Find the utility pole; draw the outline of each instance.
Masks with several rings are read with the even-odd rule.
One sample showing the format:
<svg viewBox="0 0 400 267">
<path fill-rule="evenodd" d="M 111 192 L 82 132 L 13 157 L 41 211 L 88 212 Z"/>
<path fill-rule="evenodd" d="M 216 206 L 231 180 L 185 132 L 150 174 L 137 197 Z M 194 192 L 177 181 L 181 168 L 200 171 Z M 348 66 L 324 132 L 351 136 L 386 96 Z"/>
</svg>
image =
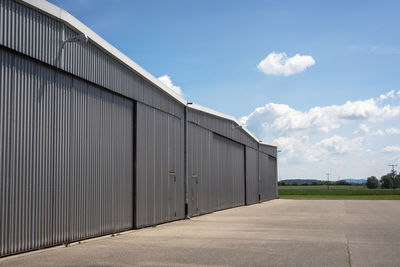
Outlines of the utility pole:
<svg viewBox="0 0 400 267">
<path fill-rule="evenodd" d="M 396 167 L 398 166 L 394 164 L 390 164 L 387 166 L 392 167 L 392 173 L 395 173 L 395 167 Z"/>
<path fill-rule="evenodd" d="M 327 177 L 327 181 L 328 191 L 329 189 L 329 177 L 331 173 L 327 172 L 329 173 L 326 173 Z"/>
</svg>

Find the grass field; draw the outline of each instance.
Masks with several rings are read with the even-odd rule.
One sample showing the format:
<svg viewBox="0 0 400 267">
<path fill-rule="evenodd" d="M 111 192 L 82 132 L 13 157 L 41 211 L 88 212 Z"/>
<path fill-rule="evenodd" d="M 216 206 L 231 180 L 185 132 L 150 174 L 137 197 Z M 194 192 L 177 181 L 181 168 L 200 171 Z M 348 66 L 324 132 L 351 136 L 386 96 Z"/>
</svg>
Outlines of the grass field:
<svg viewBox="0 0 400 267">
<path fill-rule="evenodd" d="M 327 185 L 318 185 L 314 186 L 311 185 L 307 186 L 278 186 L 279 193 L 279 197 L 285 199 L 342 199 L 377 200 L 400 200 L 400 189 L 369 189 L 364 185 L 333 185 L 329 186 L 329 191 Z"/>
</svg>

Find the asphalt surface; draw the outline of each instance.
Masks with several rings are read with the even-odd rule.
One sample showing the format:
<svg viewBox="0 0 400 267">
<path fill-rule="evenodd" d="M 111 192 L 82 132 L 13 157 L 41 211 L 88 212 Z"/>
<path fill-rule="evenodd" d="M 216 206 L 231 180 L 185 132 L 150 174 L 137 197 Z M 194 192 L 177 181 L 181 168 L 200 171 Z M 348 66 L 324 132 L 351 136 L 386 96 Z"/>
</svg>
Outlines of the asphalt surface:
<svg viewBox="0 0 400 267">
<path fill-rule="evenodd" d="M 56 247 L 4 258 L 0 259 L 0 266 L 178 266 L 329 266 L 400 266 L 400 201 L 365 200 L 274 200 L 264 203 L 222 211 L 186 220 L 169 223 L 150 228 L 126 232 L 114 237 L 109 236 L 88 240 L 80 244 L 74 244 L 69 247 Z"/>
</svg>

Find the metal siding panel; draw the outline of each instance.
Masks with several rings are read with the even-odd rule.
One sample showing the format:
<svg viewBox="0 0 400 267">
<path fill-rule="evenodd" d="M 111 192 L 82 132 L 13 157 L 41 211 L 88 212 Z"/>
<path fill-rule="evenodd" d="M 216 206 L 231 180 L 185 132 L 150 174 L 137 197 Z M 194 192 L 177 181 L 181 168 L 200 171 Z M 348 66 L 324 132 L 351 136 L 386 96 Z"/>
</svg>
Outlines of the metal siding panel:
<svg viewBox="0 0 400 267">
<path fill-rule="evenodd" d="M 262 152 L 271 156 L 276 157 L 277 157 L 277 147 L 263 144 L 260 144 L 259 149 Z"/>
<path fill-rule="evenodd" d="M 8 220 L 3 220 L 10 217 L 9 210 L 10 190 L 9 192 L 10 176 L 10 165 L 11 141 L 9 143 L 13 118 L 12 111 L 12 89 L 11 85 L 12 79 L 12 68 L 14 57 L 0 50 L 0 187 L 0 215 L 2 219 L 0 227 L 0 255 L 5 255 L 9 253 L 9 245 L 8 240 L 9 236 L 8 227 Z M 0 11 L 4 13 L 4 7 L 3 2 L 0 5 Z M 0 31 L 0 38 L 4 34 Z M 0 19 L 0 24 L 3 23 L 3 19 Z"/>
<path fill-rule="evenodd" d="M 138 103 L 137 142 L 138 175 L 137 176 L 137 228 L 173 220 L 184 217 L 184 210 L 183 171 L 179 169 L 178 161 L 182 159 L 183 151 L 179 144 L 183 142 L 180 132 L 180 119 L 155 109 Z M 175 173 L 176 181 L 175 181 L 170 173 Z M 183 207 L 178 212 L 177 207 Z"/>
<path fill-rule="evenodd" d="M 246 195 L 247 199 L 246 200 L 247 204 L 253 204 L 258 202 L 258 188 L 257 157 L 257 151 L 247 146 L 246 147 Z"/>
<path fill-rule="evenodd" d="M 184 178 L 185 180 L 184 169 L 184 121 L 180 119 L 175 120 L 177 130 L 176 141 L 177 146 L 176 155 L 177 167 L 176 171 L 177 175 L 177 202 L 176 211 L 177 213 L 176 218 L 185 218 L 185 183 Z"/>
<path fill-rule="evenodd" d="M 169 219 L 173 221 L 176 217 L 176 201 L 177 197 L 176 184 L 177 180 L 176 179 L 177 174 L 176 163 L 177 156 L 176 135 L 177 128 L 176 123 L 176 118 L 168 114 L 168 170 L 169 172 L 168 177 L 169 191 L 168 189 L 169 195 Z"/>
<path fill-rule="evenodd" d="M 215 154 L 217 155 L 216 164 L 217 171 L 216 172 L 219 182 L 219 190 L 218 195 L 220 199 L 217 209 L 223 209 L 245 204 L 244 203 L 244 184 L 245 180 L 244 175 L 244 146 L 218 135 L 214 135 L 214 145 L 217 150 Z"/>
<path fill-rule="evenodd" d="M 277 182 L 276 177 L 276 161 L 275 163 L 276 158 L 270 156 L 264 153 L 260 152 L 259 155 L 260 167 L 260 195 L 261 201 L 271 200 L 272 199 L 276 198 L 276 186 Z"/>
<path fill-rule="evenodd" d="M 119 206 L 119 205 L 123 207 L 121 212 L 123 215 L 123 223 L 121 228 L 118 228 L 122 230 L 133 229 L 133 213 L 134 209 L 133 202 L 133 193 L 134 165 L 133 150 L 125 149 L 124 158 L 121 165 L 119 169 L 123 169 L 124 181 L 120 185 L 119 191 L 124 192 L 124 196 L 120 198 L 116 205 Z M 124 113 L 124 120 L 121 122 L 124 130 L 122 134 L 124 138 L 124 142 L 119 145 L 121 145 L 120 149 L 126 148 L 134 148 L 134 137 L 133 133 L 134 127 L 134 114 L 133 109 L 134 107 L 132 102 L 128 100 L 123 100 L 124 104 L 124 108 L 122 112 Z"/>
<path fill-rule="evenodd" d="M 268 199 L 275 199 L 277 196 L 277 182 L 276 163 L 276 158 L 269 155 L 268 158 L 268 167 L 269 165 L 268 171 L 268 175 L 267 173 L 268 179 L 268 185 L 269 183 L 268 192 Z"/>
<path fill-rule="evenodd" d="M 164 119 L 161 112 L 156 112 L 155 115 L 155 151 L 154 155 L 155 159 L 154 162 L 155 166 L 155 174 L 154 193 L 154 197 L 155 211 L 154 209 L 155 216 L 154 221 L 157 222 L 163 221 L 161 219 L 162 202 L 161 201 L 162 179 L 163 177 L 162 168 L 162 143 L 161 145 L 162 140 L 161 135 L 162 137 L 163 132 L 161 120 Z"/>
<path fill-rule="evenodd" d="M 8 0 L 1 1 L 0 18 L 0 44 L 51 65 L 62 69 L 72 74 L 130 98 L 147 103 L 168 112 L 169 110 L 161 105 L 161 100 L 170 102 L 175 104 L 180 112 L 171 109 L 170 113 L 183 117 L 183 106 L 161 91 L 152 87 L 145 90 L 149 93 L 145 99 L 143 97 L 143 83 L 149 84 L 135 73 L 107 54 L 102 50 L 90 42 L 86 43 L 67 43 L 63 46 L 63 41 L 78 34 L 67 26 L 58 21 L 19 3 Z M 154 93 L 160 97 L 153 104 Z"/>
<path fill-rule="evenodd" d="M 145 225 L 146 221 L 147 201 L 146 178 L 147 180 L 147 155 L 148 151 L 146 147 L 147 130 L 146 127 L 146 114 L 147 106 L 137 103 L 137 156 L 136 154 L 137 162 L 136 189 L 136 210 L 135 208 L 136 216 L 136 227 L 140 227 Z"/>
<path fill-rule="evenodd" d="M 161 132 L 162 130 L 161 139 L 160 150 L 159 152 L 161 156 L 161 214 L 162 212 L 161 218 L 162 222 L 168 221 L 168 201 L 169 197 L 168 190 L 168 178 L 169 180 L 168 173 L 169 172 L 168 165 L 168 136 L 167 132 L 168 128 L 168 115 L 162 111 L 161 116 Z"/>
<path fill-rule="evenodd" d="M 234 141 L 251 147 L 257 149 L 258 145 L 257 141 L 256 141 L 246 133 L 245 133 L 243 129 L 237 128 L 232 128 L 233 122 L 229 120 L 211 115 L 197 110 L 192 109 L 191 110 L 189 106 L 188 111 L 188 121 L 196 123 L 196 124 L 220 135 L 228 138 L 234 140 Z"/>
<path fill-rule="evenodd" d="M 83 82 L 77 80 L 73 80 L 73 88 L 74 88 L 71 101 L 71 134 L 72 138 L 71 147 L 71 155 L 74 155 L 71 159 L 70 166 L 71 171 L 69 193 L 70 204 L 69 213 L 69 228 L 70 240 L 78 240 L 83 238 L 86 232 L 85 229 L 86 220 L 85 216 L 86 212 L 86 202 L 84 198 L 85 194 L 87 191 L 86 184 L 84 180 L 86 176 L 86 165 L 87 153 L 85 144 L 87 143 L 86 137 L 87 129 L 86 114 L 87 116 L 87 85 Z"/>
<path fill-rule="evenodd" d="M 89 98 L 84 81 L 74 80 L 73 87 L 71 77 L 25 58 L 14 55 L 0 48 L 1 62 L 1 77 L 0 106 L 1 120 L 0 142 L 1 148 L 0 161 L 2 173 L 0 214 L 6 214 L 7 221 L 1 223 L 1 255 L 5 255 L 68 242 L 108 232 L 118 231 L 132 227 L 132 201 L 125 203 L 127 216 L 125 227 L 115 227 L 114 209 L 112 204 L 117 193 L 112 181 L 120 176 L 114 173 L 116 169 L 112 162 L 115 140 L 112 129 L 118 128 L 120 134 L 128 136 L 127 144 L 117 151 L 123 155 L 132 155 L 133 144 L 132 104 L 123 106 L 120 98 L 107 93 L 96 87 L 91 88 Z M 127 120 L 119 127 L 112 127 L 114 112 L 120 108 L 127 109 Z M 122 179 L 122 188 L 131 188 L 133 175 L 131 164 L 125 164 L 125 175 Z M 123 200 L 132 198 L 131 189 L 126 191 L 127 196 Z M 131 125 L 125 129 L 122 125 Z M 132 156 L 127 159 L 132 163 Z"/>
<path fill-rule="evenodd" d="M 148 111 L 146 113 L 146 133 L 147 137 L 146 142 L 146 148 L 148 151 L 146 159 L 147 161 L 147 171 L 146 182 L 147 200 L 146 198 L 147 204 L 147 210 L 146 225 L 154 224 L 154 182 L 154 171 L 155 165 L 154 161 L 155 157 L 155 147 L 154 143 L 155 137 L 155 114 L 154 116 L 155 110 L 148 107 Z"/>
<path fill-rule="evenodd" d="M 216 135 L 211 132 L 192 123 L 188 124 L 188 150 L 189 156 L 188 160 L 189 182 L 189 211 L 191 216 L 201 214 L 245 204 L 244 199 L 245 194 L 244 189 L 245 178 L 244 157 L 244 146 L 218 135 Z M 196 178 L 198 182 L 196 185 Z"/>
</svg>

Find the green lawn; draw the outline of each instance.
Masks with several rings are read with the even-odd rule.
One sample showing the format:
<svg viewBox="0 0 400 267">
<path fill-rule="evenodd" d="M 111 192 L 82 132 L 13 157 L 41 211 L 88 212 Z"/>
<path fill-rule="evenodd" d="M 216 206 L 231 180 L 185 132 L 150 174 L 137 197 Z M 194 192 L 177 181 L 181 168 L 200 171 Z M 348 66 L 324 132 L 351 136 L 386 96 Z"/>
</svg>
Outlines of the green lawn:
<svg viewBox="0 0 400 267">
<path fill-rule="evenodd" d="M 400 189 L 369 189 L 362 185 L 350 185 L 352 186 L 344 185 L 335 185 L 329 186 L 329 191 L 327 185 L 319 185 L 315 186 L 309 185 L 311 186 L 278 186 L 279 193 L 279 197 L 285 199 L 355 199 L 384 200 L 400 200 Z"/>
</svg>

